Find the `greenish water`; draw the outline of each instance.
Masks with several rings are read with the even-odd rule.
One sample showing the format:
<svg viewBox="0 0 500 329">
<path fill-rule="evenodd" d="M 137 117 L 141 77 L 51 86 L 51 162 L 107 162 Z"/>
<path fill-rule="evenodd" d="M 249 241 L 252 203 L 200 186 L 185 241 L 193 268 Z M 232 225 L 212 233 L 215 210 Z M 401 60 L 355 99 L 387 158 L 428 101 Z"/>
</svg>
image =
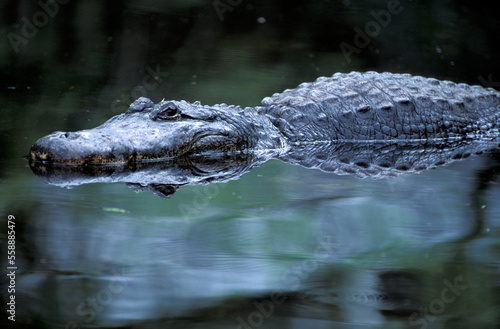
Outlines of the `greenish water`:
<svg viewBox="0 0 500 329">
<path fill-rule="evenodd" d="M 4 154 L 0 160 L 2 301 L 6 303 L 15 295 L 15 323 L 2 313 L 1 327 L 50 328 L 462 328 L 497 328 L 500 322 L 500 214 L 497 159 L 489 153 L 418 174 L 376 180 L 334 175 L 272 160 L 231 182 L 183 187 L 168 201 L 148 192 L 136 193 L 121 183 L 83 185 L 69 190 L 45 184 L 32 174 L 24 157 L 35 140 L 55 130 L 70 131 L 94 127 L 122 111 L 137 97 L 196 100 L 206 104 L 223 103 L 254 106 L 265 96 L 338 71 L 365 70 L 404 72 L 496 87 L 500 72 L 496 59 L 500 33 L 495 12 L 468 2 L 437 1 L 423 4 L 411 2 L 339 1 L 233 1 L 221 17 L 211 1 L 172 1 L 165 3 L 151 0 L 102 4 L 96 1 L 60 1 L 57 11 L 44 26 L 39 3 L 24 1 L 5 1 L 0 4 L 0 64 L 3 74 L 0 83 L 0 144 Z M 15 292 L 9 292 L 8 246 L 9 214 L 15 223 Z M 34 37 L 23 34 L 24 17 L 33 23 L 33 16 L 40 20 Z M 363 43 L 355 30 L 369 27 L 373 35 Z M 484 192 L 476 190 L 482 176 L 492 181 Z M 385 21 L 378 15 L 391 4 L 394 13 Z M 357 46 L 358 50 L 346 57 L 340 45 Z M 11 43 L 9 32 L 27 40 L 21 44 Z"/>
</svg>

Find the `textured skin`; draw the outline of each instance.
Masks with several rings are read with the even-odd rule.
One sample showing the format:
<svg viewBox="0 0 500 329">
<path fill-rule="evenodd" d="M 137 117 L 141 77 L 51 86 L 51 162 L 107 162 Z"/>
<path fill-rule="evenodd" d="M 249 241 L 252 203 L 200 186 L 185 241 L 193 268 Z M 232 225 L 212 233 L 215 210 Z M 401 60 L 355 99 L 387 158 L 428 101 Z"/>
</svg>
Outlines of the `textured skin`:
<svg viewBox="0 0 500 329">
<path fill-rule="evenodd" d="M 500 123 L 500 93 L 491 89 L 410 75 L 402 74 L 368 72 L 364 73 L 353 72 L 348 74 L 338 73 L 329 78 L 322 77 L 311 83 L 304 83 L 293 89 L 265 98 L 262 102 L 259 112 L 268 116 L 271 120 L 291 142 L 321 141 L 368 140 L 443 140 L 497 136 Z"/>
</svg>

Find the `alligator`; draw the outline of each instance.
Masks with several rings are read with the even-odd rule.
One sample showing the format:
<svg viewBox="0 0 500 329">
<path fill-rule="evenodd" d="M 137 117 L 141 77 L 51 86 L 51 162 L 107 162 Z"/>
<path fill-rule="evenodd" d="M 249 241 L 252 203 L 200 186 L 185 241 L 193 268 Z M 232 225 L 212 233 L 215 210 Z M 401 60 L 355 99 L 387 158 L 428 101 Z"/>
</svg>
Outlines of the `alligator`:
<svg viewBox="0 0 500 329">
<path fill-rule="evenodd" d="M 500 93 L 494 89 L 404 74 L 368 72 L 352 72 L 347 74 L 337 73 L 330 77 L 321 77 L 316 80 L 265 98 L 255 108 L 221 104 L 210 106 L 184 101 L 162 101 L 156 104 L 148 98 L 142 97 L 133 102 L 125 113 L 115 116 L 97 128 L 75 132 L 55 132 L 38 140 L 30 149 L 30 163 L 52 168 L 61 167 L 84 168 L 99 167 L 98 171 L 134 171 L 139 167 L 148 167 L 155 163 L 170 163 L 173 167 L 186 168 L 186 163 L 202 163 L 201 167 L 237 158 L 244 159 L 244 170 L 236 170 L 231 177 L 238 176 L 250 168 L 273 158 L 328 172 L 366 177 L 383 177 L 402 173 L 417 172 L 498 148 L 500 137 Z M 202 169 L 193 171 L 192 177 L 204 177 L 199 179 L 178 178 L 173 185 L 215 180 L 213 167 L 207 175 Z"/>
</svg>

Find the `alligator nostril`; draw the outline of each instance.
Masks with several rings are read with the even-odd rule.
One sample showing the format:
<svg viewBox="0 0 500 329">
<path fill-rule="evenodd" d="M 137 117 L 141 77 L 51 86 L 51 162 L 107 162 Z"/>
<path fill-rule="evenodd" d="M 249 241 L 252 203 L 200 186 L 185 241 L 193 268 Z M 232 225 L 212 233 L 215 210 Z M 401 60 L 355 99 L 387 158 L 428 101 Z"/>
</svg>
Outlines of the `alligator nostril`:
<svg viewBox="0 0 500 329">
<path fill-rule="evenodd" d="M 65 138 L 71 140 L 77 139 L 79 136 L 79 135 L 73 132 L 65 132 L 60 135 L 60 138 Z"/>
</svg>

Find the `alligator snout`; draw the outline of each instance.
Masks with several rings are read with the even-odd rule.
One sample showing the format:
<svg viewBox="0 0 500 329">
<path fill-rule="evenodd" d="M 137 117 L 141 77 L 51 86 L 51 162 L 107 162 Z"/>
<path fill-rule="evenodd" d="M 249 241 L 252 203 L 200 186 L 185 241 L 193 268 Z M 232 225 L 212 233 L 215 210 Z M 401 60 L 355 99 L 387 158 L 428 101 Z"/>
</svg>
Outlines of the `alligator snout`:
<svg viewBox="0 0 500 329">
<path fill-rule="evenodd" d="M 113 150 L 112 140 L 105 135 L 91 136 L 91 133 L 85 131 L 73 132 L 63 132 L 57 131 L 38 140 L 31 148 L 29 156 L 30 161 L 48 164 L 78 165 L 93 164 L 101 164 L 120 163 L 127 162 L 128 159 L 117 156 Z"/>
</svg>

